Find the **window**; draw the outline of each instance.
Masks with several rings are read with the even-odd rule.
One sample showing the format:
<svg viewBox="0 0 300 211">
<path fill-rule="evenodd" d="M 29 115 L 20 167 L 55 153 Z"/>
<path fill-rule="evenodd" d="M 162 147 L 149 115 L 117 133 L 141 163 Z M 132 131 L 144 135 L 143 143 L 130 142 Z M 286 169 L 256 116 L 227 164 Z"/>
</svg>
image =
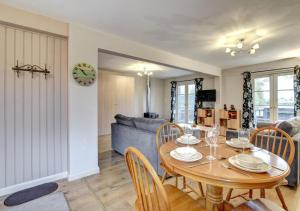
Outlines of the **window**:
<svg viewBox="0 0 300 211">
<path fill-rule="evenodd" d="M 285 120 L 293 117 L 294 107 L 294 98 L 293 81 L 294 77 L 293 74 L 287 73 L 283 73 L 279 74 L 274 74 L 254 77 L 254 114 L 257 121 L 272 122 L 279 120 Z"/>
<path fill-rule="evenodd" d="M 179 84 L 177 88 L 177 96 L 176 103 L 177 101 L 176 112 L 176 122 L 181 123 L 193 123 L 194 121 L 194 115 L 195 95 L 195 85 L 190 83 L 188 84 Z"/>
</svg>

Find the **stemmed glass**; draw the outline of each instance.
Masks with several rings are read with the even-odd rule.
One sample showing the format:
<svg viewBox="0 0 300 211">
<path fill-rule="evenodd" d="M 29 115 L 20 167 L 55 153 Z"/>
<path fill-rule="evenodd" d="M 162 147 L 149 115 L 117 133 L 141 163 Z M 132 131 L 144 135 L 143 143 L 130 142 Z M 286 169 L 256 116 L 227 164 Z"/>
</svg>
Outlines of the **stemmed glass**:
<svg viewBox="0 0 300 211">
<path fill-rule="evenodd" d="M 218 145 L 217 146 L 218 139 L 220 132 L 220 126 L 217 124 L 215 124 L 212 129 L 213 131 L 213 139 L 212 143 L 213 141 L 214 152 L 214 156 L 216 156 L 216 148 Z"/>
<path fill-rule="evenodd" d="M 210 150 L 210 154 L 207 156 L 206 157 L 207 159 L 211 161 L 216 159 L 212 154 L 212 148 L 215 144 L 215 140 L 214 133 L 213 129 L 208 129 L 205 134 L 205 140 L 206 142 L 209 146 Z"/>
<path fill-rule="evenodd" d="M 190 138 L 193 134 L 193 131 L 190 125 L 185 125 L 184 130 L 184 132 L 187 138 L 187 147 L 190 147 L 190 144 L 189 146 L 190 142 Z"/>
<path fill-rule="evenodd" d="M 240 129 L 238 132 L 238 139 L 240 143 L 241 143 L 243 148 L 243 152 L 245 151 L 245 147 L 248 145 L 249 141 L 249 134 L 250 136 L 249 130 L 245 129 Z"/>
</svg>

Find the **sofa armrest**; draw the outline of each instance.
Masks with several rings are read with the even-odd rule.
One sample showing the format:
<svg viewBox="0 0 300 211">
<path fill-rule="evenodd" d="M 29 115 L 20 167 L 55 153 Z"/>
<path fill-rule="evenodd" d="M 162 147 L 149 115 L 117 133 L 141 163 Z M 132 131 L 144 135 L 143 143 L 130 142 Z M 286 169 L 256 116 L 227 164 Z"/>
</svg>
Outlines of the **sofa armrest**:
<svg viewBox="0 0 300 211">
<path fill-rule="evenodd" d="M 257 126 L 255 127 L 259 128 L 272 126 L 275 124 L 268 122 L 257 122 Z"/>
<path fill-rule="evenodd" d="M 226 130 L 226 140 L 229 140 L 233 138 L 238 138 L 238 131 L 234 130 Z"/>
</svg>

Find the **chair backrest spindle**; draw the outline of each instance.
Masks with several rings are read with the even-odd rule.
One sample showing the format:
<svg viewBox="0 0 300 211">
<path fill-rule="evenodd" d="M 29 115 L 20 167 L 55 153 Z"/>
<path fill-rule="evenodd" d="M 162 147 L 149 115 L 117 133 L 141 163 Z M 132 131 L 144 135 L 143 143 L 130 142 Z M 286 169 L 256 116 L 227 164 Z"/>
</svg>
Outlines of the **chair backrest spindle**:
<svg viewBox="0 0 300 211">
<path fill-rule="evenodd" d="M 173 140 L 183 135 L 184 133 L 183 129 L 178 125 L 174 123 L 166 122 L 168 123 L 165 123 L 158 128 L 156 134 L 156 142 L 157 148 L 158 150 L 160 146 L 165 143 Z"/>
<path fill-rule="evenodd" d="M 278 128 L 272 127 L 262 127 L 253 132 L 250 138 L 251 143 L 252 143 L 256 146 L 260 145 L 260 147 L 270 151 L 270 144 L 271 140 L 273 140 L 271 144 L 272 148 L 271 147 L 271 152 L 279 156 L 285 160 L 286 160 L 290 167 L 294 158 L 295 150 L 295 146 L 293 141 L 291 137 L 284 131 Z M 259 136 L 260 138 L 260 143 L 259 145 L 258 138 Z M 266 144 L 263 143 L 266 142 Z M 283 153 L 282 151 L 283 148 Z"/>
<path fill-rule="evenodd" d="M 166 192 L 159 178 L 150 163 L 142 153 L 133 147 L 129 147 L 125 153 L 125 159 L 137 194 L 138 202 L 137 206 L 140 211 L 170 211 L 170 205 L 167 196 Z"/>
</svg>

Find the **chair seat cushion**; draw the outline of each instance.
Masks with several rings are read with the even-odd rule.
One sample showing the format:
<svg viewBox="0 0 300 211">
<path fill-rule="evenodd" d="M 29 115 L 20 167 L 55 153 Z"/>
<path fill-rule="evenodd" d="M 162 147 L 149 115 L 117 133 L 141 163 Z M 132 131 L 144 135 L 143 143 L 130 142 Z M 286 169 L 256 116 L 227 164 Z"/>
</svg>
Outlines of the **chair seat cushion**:
<svg viewBox="0 0 300 211">
<path fill-rule="evenodd" d="M 280 207 L 280 206 L 269 200 L 262 198 L 258 199 L 257 199 L 250 201 L 248 201 L 234 208 L 233 211 L 284 211 L 284 209 Z"/>
<path fill-rule="evenodd" d="M 182 211 L 186 210 L 191 211 L 204 211 L 205 209 L 205 199 L 195 200 L 188 195 L 188 194 L 181 191 L 179 189 L 172 185 L 167 185 L 169 184 L 165 185 L 164 186 L 165 190 L 167 194 L 171 209 L 171 211 Z M 141 205 L 138 200 L 136 200 L 135 205 L 136 210 L 143 210 L 139 207 L 141 207 Z"/>
</svg>

